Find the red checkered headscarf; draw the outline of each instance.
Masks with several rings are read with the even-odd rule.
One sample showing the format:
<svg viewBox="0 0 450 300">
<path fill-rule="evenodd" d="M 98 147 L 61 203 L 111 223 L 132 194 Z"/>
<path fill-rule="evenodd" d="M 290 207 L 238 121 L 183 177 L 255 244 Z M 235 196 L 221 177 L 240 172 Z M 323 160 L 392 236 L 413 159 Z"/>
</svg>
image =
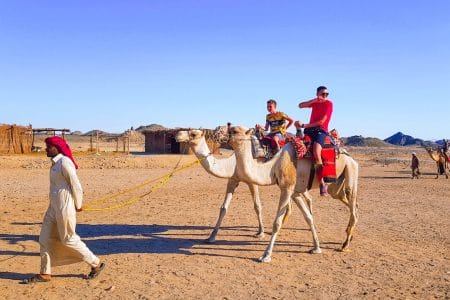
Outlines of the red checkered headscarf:
<svg viewBox="0 0 450 300">
<path fill-rule="evenodd" d="M 54 137 L 49 137 L 45 139 L 45 143 L 48 145 L 52 145 L 56 147 L 59 151 L 60 153 L 69 158 L 70 158 L 74 165 L 77 170 L 78 166 L 75 161 L 73 157 L 72 152 L 69 146 L 64 139 L 58 136 L 52 136 Z"/>
</svg>

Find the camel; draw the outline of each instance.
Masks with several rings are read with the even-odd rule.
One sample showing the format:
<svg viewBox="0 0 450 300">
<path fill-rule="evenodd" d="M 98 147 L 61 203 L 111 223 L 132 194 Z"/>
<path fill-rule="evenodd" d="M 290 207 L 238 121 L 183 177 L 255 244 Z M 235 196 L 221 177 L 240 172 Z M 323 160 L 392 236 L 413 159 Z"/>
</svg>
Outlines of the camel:
<svg viewBox="0 0 450 300">
<path fill-rule="evenodd" d="M 225 159 L 218 159 L 213 156 L 205 140 L 205 133 L 201 130 L 194 129 L 186 131 L 188 130 L 179 131 L 175 137 L 178 142 L 188 142 L 189 145 L 205 170 L 212 175 L 220 178 L 224 178 L 228 179 L 226 190 L 225 198 L 220 210 L 219 216 L 215 227 L 210 235 L 205 241 L 209 243 L 214 243 L 221 224 L 226 214 L 234 193 L 240 182 L 244 181 L 236 172 L 236 159 L 234 154 Z M 259 195 L 259 190 L 258 185 L 246 182 L 248 186 L 252 196 L 254 204 L 254 208 L 256 212 L 258 221 L 258 231 L 255 236 L 259 238 L 264 237 L 264 228 L 262 214 L 262 207 Z"/>
<path fill-rule="evenodd" d="M 436 179 L 440 176 L 438 175 L 445 175 L 448 180 L 448 175 L 446 169 L 446 161 L 442 151 L 436 151 L 431 149 L 433 148 L 429 147 L 425 147 L 425 148 L 427 152 L 430 156 L 436 163 L 437 164 L 437 168 Z"/>
<path fill-rule="evenodd" d="M 258 185 L 270 185 L 276 183 L 281 191 L 277 213 L 273 224 L 272 237 L 263 255 L 259 258 L 259 262 L 270 262 L 273 249 L 277 236 L 281 228 L 283 219 L 292 199 L 297 204 L 310 228 L 313 240 L 313 248 L 310 253 L 321 253 L 320 246 L 312 214 L 312 198 L 308 191 L 308 184 L 312 162 L 308 159 L 296 160 L 294 147 L 290 143 L 286 144 L 272 159 L 264 163 L 259 163 L 252 159 L 251 138 L 254 130 L 241 126 L 231 126 L 229 130 L 229 144 L 234 148 L 236 159 L 236 173 L 247 182 L 251 182 Z M 341 201 L 350 209 L 350 217 L 346 231 L 347 235 L 341 250 L 347 252 L 354 234 L 354 230 L 358 219 L 357 206 L 358 163 L 346 154 L 340 154 L 336 161 L 336 169 L 337 181 L 328 187 L 328 192 L 332 197 Z M 319 188 L 319 182 L 315 177 L 311 188 Z M 308 206 L 304 204 L 303 199 L 307 200 Z"/>
</svg>

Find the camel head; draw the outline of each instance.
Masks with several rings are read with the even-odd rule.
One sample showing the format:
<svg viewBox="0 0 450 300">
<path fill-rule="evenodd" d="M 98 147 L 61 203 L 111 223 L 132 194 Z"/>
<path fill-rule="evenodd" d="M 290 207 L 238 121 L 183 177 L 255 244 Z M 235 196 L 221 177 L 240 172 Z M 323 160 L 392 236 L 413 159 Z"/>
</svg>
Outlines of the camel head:
<svg viewBox="0 0 450 300">
<path fill-rule="evenodd" d="M 178 142 L 187 142 L 191 145 L 196 145 L 204 138 L 205 134 L 205 132 L 201 130 L 196 129 L 193 129 L 189 130 L 182 130 L 177 133 L 174 139 Z"/>
<path fill-rule="evenodd" d="M 228 130 L 229 136 L 229 143 L 233 148 L 238 147 L 245 141 L 247 140 L 251 140 L 252 135 L 254 135 L 254 129 L 250 129 L 246 127 L 242 126 L 230 126 Z"/>
</svg>

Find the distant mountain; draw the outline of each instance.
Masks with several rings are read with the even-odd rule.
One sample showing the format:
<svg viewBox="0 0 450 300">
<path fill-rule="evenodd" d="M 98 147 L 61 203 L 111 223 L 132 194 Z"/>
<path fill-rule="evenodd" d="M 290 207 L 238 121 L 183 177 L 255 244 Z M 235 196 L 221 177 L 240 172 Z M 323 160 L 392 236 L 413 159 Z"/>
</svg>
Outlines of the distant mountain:
<svg viewBox="0 0 450 300">
<path fill-rule="evenodd" d="M 116 135 L 111 133 L 110 133 L 100 130 L 92 130 L 90 131 L 89 131 L 83 134 L 85 136 L 97 135 L 97 131 L 99 135 L 99 136 L 106 135 Z"/>
<path fill-rule="evenodd" d="M 372 137 L 367 138 L 363 137 L 360 135 L 358 136 L 354 136 L 343 138 L 342 139 L 343 144 L 346 146 L 353 146 L 374 147 L 387 147 L 392 146 L 392 145 L 380 139 L 376 138 L 370 138 Z"/>
<path fill-rule="evenodd" d="M 139 132 L 148 131 L 154 131 L 163 130 L 167 129 L 167 128 L 161 125 L 157 124 L 151 124 L 149 125 L 139 126 L 139 127 L 135 129 L 135 130 Z"/>
<path fill-rule="evenodd" d="M 397 133 L 383 140 L 386 142 L 393 145 L 405 146 L 412 145 L 424 145 L 424 140 L 412 137 L 413 136 L 406 135 L 401 132 L 397 132 Z"/>
<path fill-rule="evenodd" d="M 84 134 L 80 131 L 74 131 L 69 134 L 73 135 L 82 135 Z"/>
<path fill-rule="evenodd" d="M 442 147 L 444 145 L 444 139 L 441 140 L 438 140 L 434 142 L 437 144 L 437 145 Z M 445 139 L 447 141 L 449 141 L 450 139 Z"/>
</svg>

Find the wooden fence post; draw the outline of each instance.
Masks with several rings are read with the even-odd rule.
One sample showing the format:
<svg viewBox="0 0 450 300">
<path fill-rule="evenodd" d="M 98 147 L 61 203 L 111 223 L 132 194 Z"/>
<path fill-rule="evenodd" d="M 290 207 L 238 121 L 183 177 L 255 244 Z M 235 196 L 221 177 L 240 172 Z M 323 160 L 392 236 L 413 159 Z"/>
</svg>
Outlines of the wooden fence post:
<svg viewBox="0 0 450 300">
<path fill-rule="evenodd" d="M 96 134 L 96 154 L 99 154 L 99 133 L 97 129 Z"/>
</svg>

